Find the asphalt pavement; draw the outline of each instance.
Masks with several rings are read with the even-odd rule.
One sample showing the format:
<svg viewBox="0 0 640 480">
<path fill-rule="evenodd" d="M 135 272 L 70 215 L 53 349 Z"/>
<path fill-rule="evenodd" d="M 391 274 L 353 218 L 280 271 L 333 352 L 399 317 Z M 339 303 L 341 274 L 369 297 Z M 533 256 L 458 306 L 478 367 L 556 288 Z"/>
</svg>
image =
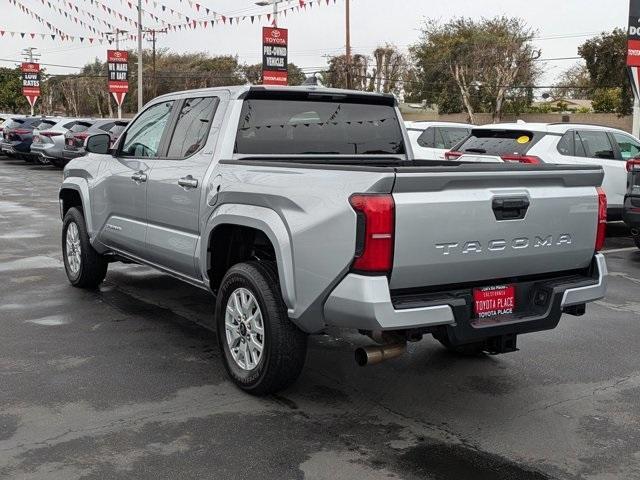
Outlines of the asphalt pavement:
<svg viewBox="0 0 640 480">
<path fill-rule="evenodd" d="M 606 255 L 610 272 L 608 298 L 589 306 L 585 317 L 564 316 L 557 330 L 520 337 L 518 353 L 467 359 L 448 354 L 431 338 L 409 346 L 409 354 L 376 367 L 358 368 L 353 359 L 353 349 L 364 341 L 358 336 L 335 332 L 312 338 L 305 371 L 294 388 L 261 400 L 240 392 L 225 377 L 212 325 L 213 299 L 205 292 L 143 266 L 112 264 L 104 285 L 95 293 L 74 289 L 67 282 L 61 259 L 60 222 L 57 195 L 62 171 L 0 157 L 0 478 L 61 480 L 84 479 L 413 479 L 456 480 L 627 479 L 640 478 L 640 257 L 623 225 L 611 225 Z"/>
</svg>

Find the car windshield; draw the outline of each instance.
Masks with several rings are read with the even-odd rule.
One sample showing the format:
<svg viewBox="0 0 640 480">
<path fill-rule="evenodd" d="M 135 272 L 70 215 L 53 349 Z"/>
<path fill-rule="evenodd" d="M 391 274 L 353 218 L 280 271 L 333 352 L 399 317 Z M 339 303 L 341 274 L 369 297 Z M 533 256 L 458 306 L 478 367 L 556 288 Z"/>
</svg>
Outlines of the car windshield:
<svg viewBox="0 0 640 480">
<path fill-rule="evenodd" d="M 522 130 L 484 129 L 474 129 L 469 137 L 453 149 L 463 153 L 500 156 L 505 155 L 525 155 L 545 134 Z"/>
</svg>

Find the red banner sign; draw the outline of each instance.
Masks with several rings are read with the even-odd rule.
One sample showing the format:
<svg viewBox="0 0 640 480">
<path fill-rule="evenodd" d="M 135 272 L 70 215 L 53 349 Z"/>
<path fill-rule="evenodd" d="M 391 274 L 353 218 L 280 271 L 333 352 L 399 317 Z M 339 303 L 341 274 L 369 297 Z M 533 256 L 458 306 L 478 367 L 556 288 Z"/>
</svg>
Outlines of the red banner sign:
<svg viewBox="0 0 640 480">
<path fill-rule="evenodd" d="M 282 85 L 286 86 L 288 83 L 288 29 L 265 27 L 263 29 L 263 85 Z"/>
<path fill-rule="evenodd" d="M 125 97 L 129 89 L 128 74 L 128 52 L 120 50 L 108 50 L 107 53 L 108 77 L 108 87 L 109 91 L 114 97 L 118 105 L 122 105 Z"/>
<path fill-rule="evenodd" d="M 40 65 L 37 63 L 32 63 L 26 62 L 21 64 L 22 78 L 22 90 L 23 94 L 27 99 L 32 108 L 41 94 L 40 89 Z"/>
</svg>

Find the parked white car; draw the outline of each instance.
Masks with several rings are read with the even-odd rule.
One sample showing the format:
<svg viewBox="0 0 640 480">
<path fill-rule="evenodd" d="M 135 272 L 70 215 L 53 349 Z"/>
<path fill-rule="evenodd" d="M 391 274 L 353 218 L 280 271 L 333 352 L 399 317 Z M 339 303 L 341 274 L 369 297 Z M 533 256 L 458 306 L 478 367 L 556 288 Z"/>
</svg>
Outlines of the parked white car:
<svg viewBox="0 0 640 480">
<path fill-rule="evenodd" d="M 458 144 L 470 134 L 472 127 L 471 125 L 462 123 L 419 121 L 406 121 L 405 123 L 414 153 L 415 158 L 429 160 L 445 160 L 445 154 L 454 146 Z"/>
<path fill-rule="evenodd" d="M 602 166 L 605 172 L 603 186 L 608 202 L 608 217 L 610 221 L 621 220 L 627 183 L 626 160 L 640 154 L 640 141 L 624 131 L 607 127 L 567 123 L 543 124 L 518 122 L 510 124 L 496 124 L 473 128 L 471 135 L 452 149 L 446 156 L 449 160 L 491 157 L 499 157 L 506 161 L 518 161 L 522 163 L 583 164 L 593 164 Z"/>
</svg>

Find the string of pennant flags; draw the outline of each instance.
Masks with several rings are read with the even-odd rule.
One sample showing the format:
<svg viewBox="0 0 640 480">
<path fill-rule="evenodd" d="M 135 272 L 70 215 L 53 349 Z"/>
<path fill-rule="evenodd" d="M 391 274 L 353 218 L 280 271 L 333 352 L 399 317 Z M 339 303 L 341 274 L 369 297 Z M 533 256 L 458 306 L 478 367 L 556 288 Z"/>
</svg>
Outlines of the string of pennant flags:
<svg viewBox="0 0 640 480">
<path fill-rule="evenodd" d="M 40 0 L 41 4 L 49 8 L 61 16 L 87 30 L 93 35 L 71 35 L 56 26 L 17 0 L 8 0 L 10 4 L 14 6 L 47 28 L 51 33 L 5 30 L 0 28 L 0 38 L 6 36 L 36 39 L 36 38 L 56 40 L 68 42 L 112 44 L 113 40 L 108 32 L 99 31 L 95 26 L 101 24 L 113 31 L 120 30 L 122 40 L 137 41 L 137 34 L 125 32 L 114 24 L 99 17 L 95 14 L 80 8 L 68 0 Z M 168 13 L 184 21 L 173 23 L 168 22 L 152 12 L 142 9 L 147 16 L 168 31 L 182 31 L 213 27 L 218 24 L 225 25 L 238 25 L 243 22 L 260 23 L 264 21 L 272 22 L 273 17 L 272 13 L 228 16 L 214 10 L 200 3 L 189 0 L 178 0 L 186 4 L 205 17 L 193 18 L 156 0 L 143 0 L 144 4 Z M 138 26 L 137 20 L 133 19 L 99 0 L 83 0 L 102 13 L 113 17 L 114 21 L 125 23 L 137 30 Z M 315 6 L 335 4 L 338 0 L 298 0 L 295 5 L 279 10 L 279 14 L 286 16 L 290 13 L 295 13 L 310 10 Z M 119 0 L 122 5 L 137 13 L 138 6 L 136 0 Z M 51 2 L 56 2 L 65 6 L 64 10 Z M 91 19 L 93 25 L 87 22 L 87 18 Z M 84 15 L 85 21 L 78 16 Z"/>
</svg>

